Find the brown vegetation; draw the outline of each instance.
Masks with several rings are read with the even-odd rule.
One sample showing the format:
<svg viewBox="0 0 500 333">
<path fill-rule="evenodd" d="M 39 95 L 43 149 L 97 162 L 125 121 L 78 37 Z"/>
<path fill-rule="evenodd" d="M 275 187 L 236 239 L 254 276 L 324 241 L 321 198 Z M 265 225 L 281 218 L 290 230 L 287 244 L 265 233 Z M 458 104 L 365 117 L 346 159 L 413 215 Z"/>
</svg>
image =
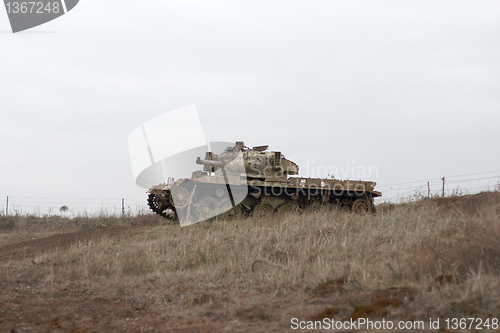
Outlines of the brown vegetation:
<svg viewBox="0 0 500 333">
<path fill-rule="evenodd" d="M 285 331 L 290 329 L 291 319 L 307 320 L 363 318 L 384 318 L 391 321 L 467 316 L 482 317 L 500 317 L 500 193 L 488 193 L 471 196 L 422 201 L 402 205 L 379 207 L 377 214 L 357 215 L 339 211 L 320 212 L 259 220 L 210 221 L 183 228 L 151 215 L 126 218 L 88 218 L 68 219 L 56 217 L 0 216 L 0 326 L 1 330 L 34 331 L 127 331 L 131 330 L 182 331 Z"/>
</svg>

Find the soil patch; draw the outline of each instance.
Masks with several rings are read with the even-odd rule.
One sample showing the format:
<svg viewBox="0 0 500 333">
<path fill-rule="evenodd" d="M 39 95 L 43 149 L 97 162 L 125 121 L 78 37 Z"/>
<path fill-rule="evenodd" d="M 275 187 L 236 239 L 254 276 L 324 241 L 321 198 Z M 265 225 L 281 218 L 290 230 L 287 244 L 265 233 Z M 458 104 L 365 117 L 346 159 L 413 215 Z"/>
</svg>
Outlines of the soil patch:
<svg viewBox="0 0 500 333">
<path fill-rule="evenodd" d="M 126 238 L 143 232 L 149 227 L 135 226 L 118 226 L 93 230 L 81 231 L 59 234 L 43 238 L 11 244 L 0 247 L 0 261 L 15 260 L 20 260 L 46 252 L 68 248 L 72 245 L 81 242 L 97 241 L 106 237 L 122 237 Z"/>
</svg>

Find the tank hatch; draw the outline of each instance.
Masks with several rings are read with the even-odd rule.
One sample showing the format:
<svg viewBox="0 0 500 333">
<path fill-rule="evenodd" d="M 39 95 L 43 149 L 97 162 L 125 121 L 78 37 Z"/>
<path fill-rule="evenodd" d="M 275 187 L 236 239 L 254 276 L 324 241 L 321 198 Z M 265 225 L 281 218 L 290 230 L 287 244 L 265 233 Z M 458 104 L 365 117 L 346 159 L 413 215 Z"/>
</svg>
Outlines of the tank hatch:
<svg viewBox="0 0 500 333">
<path fill-rule="evenodd" d="M 252 148 L 253 150 L 260 151 L 264 151 L 270 146 L 266 145 L 262 145 L 264 146 L 256 146 Z"/>
</svg>

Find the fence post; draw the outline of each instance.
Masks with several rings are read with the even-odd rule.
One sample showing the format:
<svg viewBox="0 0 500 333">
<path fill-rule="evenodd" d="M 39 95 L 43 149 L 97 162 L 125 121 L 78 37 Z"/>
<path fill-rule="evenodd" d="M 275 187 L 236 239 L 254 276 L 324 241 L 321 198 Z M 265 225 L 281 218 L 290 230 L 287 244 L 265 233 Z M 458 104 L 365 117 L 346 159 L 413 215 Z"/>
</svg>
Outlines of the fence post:
<svg viewBox="0 0 500 333">
<path fill-rule="evenodd" d="M 444 197 L 445 185 L 445 177 L 442 178 L 443 183 L 442 192 L 442 197 Z"/>
<path fill-rule="evenodd" d="M 428 185 L 428 198 L 430 198 L 430 186 L 429 181 L 427 185 Z"/>
<path fill-rule="evenodd" d="M 124 202 L 124 198 L 122 198 L 122 217 L 123 217 L 125 213 Z"/>
<path fill-rule="evenodd" d="M 6 217 L 8 214 L 8 208 L 9 198 L 7 195 L 6 209 Z"/>
</svg>

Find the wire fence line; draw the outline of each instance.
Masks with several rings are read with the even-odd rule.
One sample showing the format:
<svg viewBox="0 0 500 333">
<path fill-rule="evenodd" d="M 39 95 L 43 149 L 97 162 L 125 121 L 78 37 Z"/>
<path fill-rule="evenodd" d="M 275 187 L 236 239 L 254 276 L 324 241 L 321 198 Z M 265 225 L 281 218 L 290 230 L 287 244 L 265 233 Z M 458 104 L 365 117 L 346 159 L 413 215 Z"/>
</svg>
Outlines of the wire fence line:
<svg viewBox="0 0 500 333">
<path fill-rule="evenodd" d="M 70 217 L 83 216 L 121 216 L 125 215 L 130 216 L 135 216 L 142 214 L 149 213 L 149 209 L 145 200 L 138 200 L 122 198 L 70 198 L 40 197 L 5 196 L 4 204 L 0 211 L 0 215 L 14 215 L 18 214 L 25 215 L 35 215 L 39 216 L 48 215 L 58 215 Z"/>
<path fill-rule="evenodd" d="M 4 204 L 0 206 L 0 215 L 30 214 L 35 215 L 58 215 L 71 217 L 100 215 L 111 216 L 135 216 L 150 213 L 146 200 L 138 200 L 122 198 L 73 198 L 39 197 L 5 196 Z M 377 186 L 376 190 L 382 192 L 383 196 L 376 199 L 376 203 L 389 202 L 396 203 L 424 197 L 431 197 L 470 194 L 485 191 L 500 191 L 500 170 L 493 171 L 441 177 L 408 182 Z"/>
<path fill-rule="evenodd" d="M 387 202 L 395 203 L 428 197 L 433 197 L 459 195 L 472 194 L 485 191 L 500 191 L 500 170 L 484 172 L 441 177 L 388 185 L 377 186 L 377 190 L 382 192 L 383 196 L 376 199 L 376 203 Z"/>
</svg>

